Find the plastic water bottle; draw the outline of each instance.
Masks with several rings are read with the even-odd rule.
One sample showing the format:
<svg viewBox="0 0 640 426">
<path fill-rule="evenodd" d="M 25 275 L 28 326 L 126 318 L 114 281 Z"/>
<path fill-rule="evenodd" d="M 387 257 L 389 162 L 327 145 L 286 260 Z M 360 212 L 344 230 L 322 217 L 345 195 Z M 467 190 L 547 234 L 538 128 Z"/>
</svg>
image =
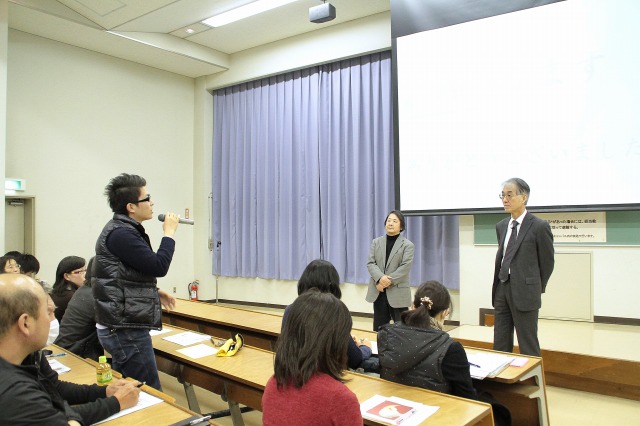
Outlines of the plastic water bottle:
<svg viewBox="0 0 640 426">
<path fill-rule="evenodd" d="M 99 364 L 96 368 L 97 374 L 97 384 L 102 386 L 106 386 L 110 384 L 112 380 L 112 372 L 110 364 L 106 362 L 106 356 L 99 356 Z"/>
</svg>

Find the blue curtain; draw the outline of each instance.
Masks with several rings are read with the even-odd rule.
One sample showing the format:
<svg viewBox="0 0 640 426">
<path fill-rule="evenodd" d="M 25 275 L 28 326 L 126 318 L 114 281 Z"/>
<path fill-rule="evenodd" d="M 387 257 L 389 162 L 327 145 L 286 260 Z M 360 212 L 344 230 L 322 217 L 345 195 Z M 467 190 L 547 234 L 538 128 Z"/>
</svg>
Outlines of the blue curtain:
<svg viewBox="0 0 640 426">
<path fill-rule="evenodd" d="M 333 262 L 344 282 L 367 283 L 369 278 L 366 265 L 371 240 L 384 233 L 384 219 L 394 205 L 393 126 L 391 87 L 391 53 L 381 52 L 214 91 L 213 197 L 214 241 L 220 241 L 219 249 L 214 250 L 213 274 L 297 280 L 308 262 L 316 258 L 323 258 Z M 415 286 L 428 279 L 438 279 L 450 288 L 459 288 L 458 221 L 456 216 L 407 218 L 407 236 L 417 246 L 411 281 Z"/>
</svg>

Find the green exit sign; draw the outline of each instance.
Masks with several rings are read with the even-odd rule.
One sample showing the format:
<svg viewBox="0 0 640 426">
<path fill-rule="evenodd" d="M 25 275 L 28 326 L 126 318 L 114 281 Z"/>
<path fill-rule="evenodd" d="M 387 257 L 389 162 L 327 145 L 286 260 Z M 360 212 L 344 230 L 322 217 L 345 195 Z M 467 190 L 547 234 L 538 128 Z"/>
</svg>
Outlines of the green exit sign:
<svg viewBox="0 0 640 426">
<path fill-rule="evenodd" d="M 23 179 L 6 178 L 5 181 L 5 190 L 18 191 L 25 191 L 26 189 L 26 181 Z"/>
</svg>

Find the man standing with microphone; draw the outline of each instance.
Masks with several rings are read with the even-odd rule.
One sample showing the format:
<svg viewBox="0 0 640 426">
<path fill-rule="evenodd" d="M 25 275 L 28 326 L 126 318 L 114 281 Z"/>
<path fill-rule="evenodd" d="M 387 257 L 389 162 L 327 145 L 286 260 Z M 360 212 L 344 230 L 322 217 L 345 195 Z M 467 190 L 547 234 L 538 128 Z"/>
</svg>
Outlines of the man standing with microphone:
<svg viewBox="0 0 640 426">
<path fill-rule="evenodd" d="M 99 341 L 112 357 L 112 365 L 115 370 L 157 389 L 161 389 L 151 338 L 149 334 L 150 329 L 161 329 L 161 305 L 170 310 L 175 307 L 175 297 L 157 287 L 157 278 L 167 275 L 175 247 L 174 235 L 179 224 L 179 216 L 173 213 L 166 213 L 163 225 L 164 236 L 157 251 L 152 250 L 150 240 L 141 223 L 153 217 L 153 203 L 146 187 L 146 181 L 142 177 L 124 173 L 111 179 L 104 191 L 114 215 L 105 226 L 97 240 L 92 279 L 92 288 L 95 301 L 96 323 Z"/>
</svg>

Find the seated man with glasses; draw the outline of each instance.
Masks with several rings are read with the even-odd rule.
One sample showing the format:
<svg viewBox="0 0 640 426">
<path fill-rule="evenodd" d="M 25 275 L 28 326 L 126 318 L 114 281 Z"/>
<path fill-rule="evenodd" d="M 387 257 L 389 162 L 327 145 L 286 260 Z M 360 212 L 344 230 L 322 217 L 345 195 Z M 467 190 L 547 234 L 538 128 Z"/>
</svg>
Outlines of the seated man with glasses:
<svg viewBox="0 0 640 426">
<path fill-rule="evenodd" d="M 157 288 L 157 278 L 167 275 L 175 247 L 174 237 L 179 221 L 179 216 L 173 213 L 166 213 L 163 225 L 164 234 L 157 252 L 152 251 L 150 240 L 141 223 L 153 217 L 153 203 L 146 187 L 146 180 L 141 177 L 124 173 L 110 180 L 105 192 L 114 216 L 105 226 L 97 240 L 96 251 L 92 273 L 92 288 L 95 302 L 98 337 L 102 345 L 112 356 L 112 367 L 127 377 L 132 377 L 157 389 L 161 389 L 152 343 L 149 333 L 150 329 L 161 330 L 161 305 L 168 309 L 174 309 L 176 299 L 168 293 Z"/>
</svg>

